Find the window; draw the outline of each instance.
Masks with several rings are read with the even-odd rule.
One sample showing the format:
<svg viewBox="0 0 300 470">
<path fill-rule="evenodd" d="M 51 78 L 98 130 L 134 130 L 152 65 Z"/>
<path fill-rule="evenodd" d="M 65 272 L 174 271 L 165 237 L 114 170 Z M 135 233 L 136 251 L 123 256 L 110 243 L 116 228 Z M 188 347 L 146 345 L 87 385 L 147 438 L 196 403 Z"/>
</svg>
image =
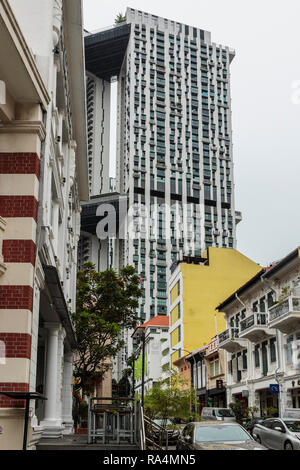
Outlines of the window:
<svg viewBox="0 0 300 470">
<path fill-rule="evenodd" d="M 277 362 L 276 361 L 276 338 L 272 338 L 270 341 L 270 357 L 271 363 Z"/>
<path fill-rule="evenodd" d="M 286 347 L 286 362 L 289 364 L 293 362 L 292 357 L 293 356 L 292 351 L 293 335 L 287 338 Z"/>
<path fill-rule="evenodd" d="M 268 294 L 267 299 L 267 303 L 269 309 L 273 304 L 274 302 L 273 298 L 273 294 L 272 292 Z"/>
<path fill-rule="evenodd" d="M 260 312 L 264 312 L 266 311 L 265 306 L 265 297 L 264 297 L 260 299 L 260 305 L 259 303 L 260 307 Z"/>
<path fill-rule="evenodd" d="M 242 355 L 243 361 L 242 361 L 243 363 L 243 370 L 247 370 L 247 350 L 244 350 L 243 353 L 243 357 Z"/>
<path fill-rule="evenodd" d="M 219 359 L 217 359 L 210 362 L 210 377 L 214 377 L 215 376 L 220 375 L 220 364 Z"/>
<path fill-rule="evenodd" d="M 255 346 L 254 357 L 255 355 L 255 366 L 256 368 L 260 367 L 260 358 L 259 349 L 259 345 Z"/>
<path fill-rule="evenodd" d="M 268 374 L 268 361 L 267 344 L 268 344 L 267 341 L 263 343 L 262 344 L 262 363 L 263 371 L 262 371 L 264 376 L 267 376 Z"/>
</svg>

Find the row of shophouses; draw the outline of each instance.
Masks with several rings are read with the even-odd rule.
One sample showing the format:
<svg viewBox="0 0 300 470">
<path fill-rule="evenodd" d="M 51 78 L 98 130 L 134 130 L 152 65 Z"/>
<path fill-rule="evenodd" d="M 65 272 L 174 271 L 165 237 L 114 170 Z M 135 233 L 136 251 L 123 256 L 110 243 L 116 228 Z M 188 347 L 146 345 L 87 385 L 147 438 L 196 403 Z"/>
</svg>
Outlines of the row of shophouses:
<svg viewBox="0 0 300 470">
<path fill-rule="evenodd" d="M 257 416 L 263 416 L 269 413 L 271 408 L 280 409 L 282 415 L 287 408 L 300 408 L 300 248 L 296 249 L 278 262 L 267 268 L 263 268 L 236 251 L 210 247 L 202 259 L 186 259 L 175 267 L 169 286 L 170 305 L 168 318 L 156 317 L 140 327 L 144 329 L 146 336 L 146 389 L 152 387 L 155 382 L 165 377 L 169 367 L 176 368 L 186 387 L 193 387 L 196 391 L 199 413 L 203 406 L 225 407 L 237 400 L 244 402 L 244 408 L 255 407 Z M 279 385 L 280 394 L 270 392 L 270 385 Z M 140 376 L 136 388 L 140 391 L 141 383 Z"/>
</svg>

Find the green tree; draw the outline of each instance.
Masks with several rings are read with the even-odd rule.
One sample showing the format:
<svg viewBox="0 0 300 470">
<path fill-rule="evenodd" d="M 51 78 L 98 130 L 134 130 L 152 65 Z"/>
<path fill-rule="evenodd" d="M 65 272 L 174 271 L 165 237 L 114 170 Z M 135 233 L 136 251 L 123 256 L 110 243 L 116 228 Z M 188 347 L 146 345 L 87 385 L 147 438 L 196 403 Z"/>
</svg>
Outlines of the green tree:
<svg viewBox="0 0 300 470">
<path fill-rule="evenodd" d="M 229 406 L 232 410 L 235 415 L 236 419 L 238 423 L 242 423 L 245 416 L 246 410 L 245 403 L 242 401 L 237 399 L 236 401 L 229 404 Z"/>
<path fill-rule="evenodd" d="M 144 407 L 145 415 L 149 416 L 152 419 L 161 419 L 165 421 L 168 419 L 174 422 L 174 423 L 179 420 L 199 420 L 199 418 L 196 414 L 192 412 L 192 406 L 196 404 L 196 398 L 194 390 L 182 388 L 186 382 L 179 378 L 178 374 L 170 370 L 169 377 L 155 384 L 152 389 L 145 394 L 144 403 Z"/>
<path fill-rule="evenodd" d="M 115 19 L 115 24 L 120 24 L 125 22 L 126 20 L 126 16 L 121 13 L 119 13 Z"/>
<path fill-rule="evenodd" d="M 139 304 L 138 299 L 141 295 L 140 280 L 133 267 L 124 267 L 118 275 L 114 270 L 109 270 L 99 273 L 95 270 L 95 266 L 91 262 L 84 265 L 83 270 L 78 272 L 77 281 L 77 300 L 76 313 L 73 314 L 73 318 L 77 341 L 75 352 L 74 368 L 75 390 L 81 389 L 84 394 L 89 394 L 96 380 L 101 380 L 110 366 L 108 360 L 114 358 L 124 344 L 120 335 L 123 328 L 135 328 L 138 319 L 135 312 Z"/>
</svg>

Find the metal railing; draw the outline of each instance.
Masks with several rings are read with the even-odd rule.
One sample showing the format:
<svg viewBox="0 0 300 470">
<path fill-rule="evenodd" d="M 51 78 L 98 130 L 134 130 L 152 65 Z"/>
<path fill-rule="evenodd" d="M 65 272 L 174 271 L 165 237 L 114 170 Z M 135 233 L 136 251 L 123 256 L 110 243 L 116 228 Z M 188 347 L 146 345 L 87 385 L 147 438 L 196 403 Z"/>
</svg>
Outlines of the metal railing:
<svg viewBox="0 0 300 470">
<path fill-rule="evenodd" d="M 300 297 L 298 297 L 290 296 L 272 307 L 269 308 L 269 321 L 271 322 L 276 319 L 284 315 L 289 312 L 300 312 Z"/>
<path fill-rule="evenodd" d="M 154 422 L 153 420 L 146 416 L 144 416 L 145 430 L 145 436 L 146 448 L 154 450 L 168 450 L 168 430 Z"/>
<path fill-rule="evenodd" d="M 253 313 L 252 315 L 240 322 L 240 332 L 246 331 L 248 329 L 254 326 L 267 326 L 268 322 L 268 314 L 266 313 Z"/>
<path fill-rule="evenodd" d="M 118 445 L 125 441 L 131 444 L 137 444 L 136 440 L 137 412 L 137 404 L 135 399 L 130 398 L 94 397 L 90 397 L 88 404 L 88 444 L 94 444 L 100 441 L 103 444 L 114 443 Z"/>
<path fill-rule="evenodd" d="M 218 335 L 219 345 L 229 340 L 233 340 L 239 338 L 239 328 L 230 328 L 223 332 Z"/>
<path fill-rule="evenodd" d="M 146 445 L 145 426 L 143 408 L 140 401 L 139 400 L 136 404 L 136 442 L 140 450 L 144 450 L 146 449 Z"/>
</svg>

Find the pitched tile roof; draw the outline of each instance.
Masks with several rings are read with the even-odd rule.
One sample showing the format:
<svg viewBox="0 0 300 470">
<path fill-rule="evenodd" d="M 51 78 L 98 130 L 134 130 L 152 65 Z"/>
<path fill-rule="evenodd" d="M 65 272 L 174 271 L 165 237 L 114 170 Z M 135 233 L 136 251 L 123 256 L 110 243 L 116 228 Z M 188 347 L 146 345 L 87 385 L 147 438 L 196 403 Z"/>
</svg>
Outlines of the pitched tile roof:
<svg viewBox="0 0 300 470">
<path fill-rule="evenodd" d="M 139 326 L 141 328 L 145 328 L 149 326 L 157 326 L 168 327 L 169 325 L 169 317 L 167 316 L 158 315 L 145 323 L 144 324 Z"/>
</svg>

